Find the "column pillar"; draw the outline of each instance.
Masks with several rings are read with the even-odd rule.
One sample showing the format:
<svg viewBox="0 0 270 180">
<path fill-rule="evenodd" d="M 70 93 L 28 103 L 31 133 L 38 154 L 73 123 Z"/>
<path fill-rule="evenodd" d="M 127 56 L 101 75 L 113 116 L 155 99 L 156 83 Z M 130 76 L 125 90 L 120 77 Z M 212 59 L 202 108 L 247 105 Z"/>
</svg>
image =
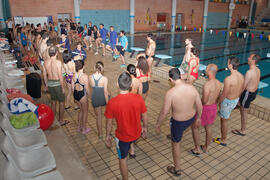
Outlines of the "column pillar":
<svg viewBox="0 0 270 180">
<path fill-rule="evenodd" d="M 171 24 L 171 32 L 175 32 L 175 28 L 176 14 L 176 0 L 172 0 L 172 9 Z"/>
<path fill-rule="evenodd" d="M 205 28 L 206 30 L 207 26 L 206 28 L 207 25 L 207 21 L 208 11 L 208 6 L 209 0 L 204 0 L 204 8 L 203 23 L 203 32 Z"/>
<path fill-rule="evenodd" d="M 76 23 L 80 22 L 80 6 L 81 0 L 74 0 L 74 18 Z"/>
<path fill-rule="evenodd" d="M 268 0 L 268 8 L 270 8 L 270 0 Z"/>
<path fill-rule="evenodd" d="M 251 0 L 249 12 L 248 24 L 250 25 L 251 23 L 252 14 L 253 12 L 254 0 Z"/>
<path fill-rule="evenodd" d="M 201 44 L 200 51 L 200 56 L 199 54 L 200 59 L 203 59 L 204 55 L 205 43 L 206 36 L 206 32 L 204 30 L 202 34 Z"/>
<path fill-rule="evenodd" d="M 130 34 L 134 34 L 134 25 L 135 11 L 135 0 L 130 0 Z"/>
<path fill-rule="evenodd" d="M 0 30 L 4 30 L 5 26 L 6 26 L 4 17 L 3 12 L 3 5 L 1 0 L 0 3 Z"/>
<path fill-rule="evenodd" d="M 229 31 L 231 27 L 231 24 L 233 11 L 235 7 L 235 5 L 234 0 L 230 0 L 229 8 L 229 12 L 227 26 L 227 30 Z"/>
</svg>

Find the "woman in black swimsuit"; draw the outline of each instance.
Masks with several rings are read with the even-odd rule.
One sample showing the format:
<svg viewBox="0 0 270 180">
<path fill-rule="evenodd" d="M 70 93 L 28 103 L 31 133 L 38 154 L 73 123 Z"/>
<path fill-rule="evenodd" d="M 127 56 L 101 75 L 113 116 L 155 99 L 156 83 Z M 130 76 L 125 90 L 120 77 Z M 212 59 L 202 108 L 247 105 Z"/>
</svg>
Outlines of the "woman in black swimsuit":
<svg viewBox="0 0 270 180">
<path fill-rule="evenodd" d="M 73 77 L 72 83 L 72 87 L 74 94 L 74 98 L 77 105 L 79 106 L 80 110 L 78 117 L 78 132 L 83 132 L 81 133 L 86 134 L 91 130 L 90 128 L 86 128 L 86 124 L 88 117 L 88 98 L 89 90 L 88 81 L 88 77 L 83 71 L 84 62 L 82 60 L 79 60 L 75 61 L 75 66 L 76 72 L 74 76 Z"/>
</svg>

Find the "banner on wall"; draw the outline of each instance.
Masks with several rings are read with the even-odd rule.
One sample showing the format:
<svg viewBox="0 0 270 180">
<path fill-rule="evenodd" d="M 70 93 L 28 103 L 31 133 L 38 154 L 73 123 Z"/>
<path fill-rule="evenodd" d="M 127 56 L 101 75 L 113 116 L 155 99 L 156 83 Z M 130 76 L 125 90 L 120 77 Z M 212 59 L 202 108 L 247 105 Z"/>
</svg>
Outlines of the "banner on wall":
<svg viewBox="0 0 270 180">
<path fill-rule="evenodd" d="M 48 16 L 47 19 L 48 17 L 47 23 L 50 24 L 48 23 L 53 22 L 53 20 L 52 16 Z"/>
<path fill-rule="evenodd" d="M 24 24 L 23 21 L 23 17 L 21 16 L 14 16 L 14 21 L 15 25 L 18 24 L 24 25 L 22 24 Z"/>
<path fill-rule="evenodd" d="M 43 27 L 44 22 L 45 23 L 48 23 L 48 17 L 23 17 L 24 26 L 25 25 L 27 24 L 25 23 L 34 24 L 35 26 L 40 23 Z"/>
</svg>

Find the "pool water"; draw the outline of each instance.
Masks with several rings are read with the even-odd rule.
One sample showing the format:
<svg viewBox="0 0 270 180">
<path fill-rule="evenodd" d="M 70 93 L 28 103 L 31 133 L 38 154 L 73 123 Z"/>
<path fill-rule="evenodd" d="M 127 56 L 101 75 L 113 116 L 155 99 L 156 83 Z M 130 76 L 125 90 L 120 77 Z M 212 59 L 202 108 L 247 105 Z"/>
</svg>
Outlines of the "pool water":
<svg viewBox="0 0 270 180">
<path fill-rule="evenodd" d="M 261 81 L 270 85 L 270 65 L 270 58 L 267 57 L 267 53 L 270 53 L 270 41 L 268 41 L 266 34 L 262 40 L 257 35 L 253 38 L 248 34 L 245 39 L 241 33 L 240 34 L 238 39 L 234 33 L 230 38 L 229 34 L 220 31 L 217 35 L 214 31 L 211 35 L 209 32 L 203 33 L 196 33 L 166 34 L 158 34 L 155 38 L 157 46 L 156 49 L 156 54 L 163 54 L 167 55 L 172 56 L 172 58 L 164 61 L 164 63 L 172 66 L 179 67 L 182 61 L 185 51 L 185 39 L 191 37 L 193 40 L 193 45 L 200 49 L 200 64 L 207 65 L 213 63 L 217 65 L 220 71 L 217 74 L 217 79 L 219 79 L 222 83 L 227 75 L 228 76 L 231 72 L 224 70 L 227 66 L 227 61 L 229 56 L 237 56 L 240 60 L 240 64 L 239 71 L 244 75 L 249 68 L 247 61 L 250 54 L 255 53 L 261 55 L 261 61 L 257 64 L 261 71 Z M 146 35 L 140 35 L 132 37 L 128 37 L 129 41 L 129 47 L 138 47 L 145 48 L 147 44 Z M 265 97 L 270 98 L 270 86 L 267 87 L 259 94 Z"/>
</svg>

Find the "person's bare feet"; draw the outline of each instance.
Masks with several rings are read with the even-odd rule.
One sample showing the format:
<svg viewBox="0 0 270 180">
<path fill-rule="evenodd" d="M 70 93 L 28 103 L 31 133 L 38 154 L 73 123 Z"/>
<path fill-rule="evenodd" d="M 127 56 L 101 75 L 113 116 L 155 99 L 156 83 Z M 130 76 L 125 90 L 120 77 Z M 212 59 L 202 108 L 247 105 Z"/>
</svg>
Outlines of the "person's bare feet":
<svg viewBox="0 0 270 180">
<path fill-rule="evenodd" d="M 201 145 L 200 147 L 203 152 L 207 154 L 208 154 L 208 147 L 207 149 L 205 145 Z"/>
</svg>

